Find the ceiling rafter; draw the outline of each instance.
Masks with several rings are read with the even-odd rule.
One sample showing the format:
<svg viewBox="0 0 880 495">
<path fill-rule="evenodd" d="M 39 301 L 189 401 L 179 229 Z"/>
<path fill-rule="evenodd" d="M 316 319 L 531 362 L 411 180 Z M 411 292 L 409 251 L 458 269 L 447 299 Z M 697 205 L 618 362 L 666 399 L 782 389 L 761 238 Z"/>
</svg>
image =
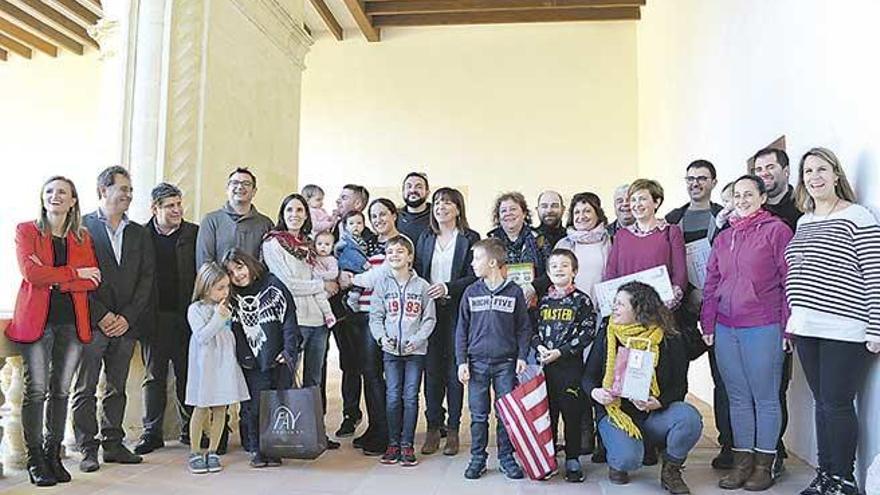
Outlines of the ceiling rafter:
<svg viewBox="0 0 880 495">
<path fill-rule="evenodd" d="M 330 31 L 338 41 L 342 41 L 344 37 L 344 30 L 336 19 L 324 0 L 309 0 Z"/>
<path fill-rule="evenodd" d="M 99 48 L 98 43 L 90 36 L 85 28 L 51 6 L 40 0 L 17 0 L 24 4 L 36 12 L 60 26 L 71 33 L 82 43 L 88 44 L 95 48 Z"/>
<path fill-rule="evenodd" d="M 27 44 L 52 57 L 57 57 L 57 47 L 53 44 L 48 42 L 0 16 L 0 31 L 9 37 L 14 38 L 17 42 Z M 16 50 L 11 50 L 20 55 L 22 54 Z M 31 58 L 30 54 L 25 58 Z M 6 47 L 12 49 L 11 45 Z"/>
<path fill-rule="evenodd" d="M 547 9 L 557 9 L 591 7 L 597 8 L 610 7 L 630 7 L 644 5 L 646 0 L 384 0 L 382 1 L 367 1 L 365 8 L 368 15 L 420 14 L 448 12 L 464 12 Z"/>
<path fill-rule="evenodd" d="M 100 16 L 88 8 L 79 3 L 77 0 L 53 0 L 58 4 L 82 21 L 85 25 L 93 25 L 99 20 Z"/>
<path fill-rule="evenodd" d="M 366 39 L 371 42 L 378 42 L 381 38 L 380 30 L 375 27 L 372 21 L 365 11 L 364 3 L 360 0 L 343 0 L 346 6 Z"/>
<path fill-rule="evenodd" d="M 455 12 L 420 14 L 376 15 L 371 16 L 374 25 L 378 28 L 393 26 L 420 26 L 443 25 L 486 24 L 552 22 L 596 21 L 638 20 L 640 16 L 640 7 L 621 7 L 591 8 L 540 9 L 493 11 Z"/>
<path fill-rule="evenodd" d="M 40 35 L 74 53 L 82 55 L 84 51 L 83 45 L 33 16 L 16 6 L 5 0 L 0 0 L 0 13 L 3 13 L 20 23 L 35 31 Z"/>
<path fill-rule="evenodd" d="M 8 52 L 5 50 L 1 48 L 0 49 L 0 61 L 7 61 L 8 59 Z"/>
<path fill-rule="evenodd" d="M 32 57 L 32 50 L 28 47 L 12 38 L 11 38 L 0 32 L 0 46 L 13 52 L 24 58 L 29 59 Z M 0 31 L 2 31 L 1 27 Z"/>
</svg>

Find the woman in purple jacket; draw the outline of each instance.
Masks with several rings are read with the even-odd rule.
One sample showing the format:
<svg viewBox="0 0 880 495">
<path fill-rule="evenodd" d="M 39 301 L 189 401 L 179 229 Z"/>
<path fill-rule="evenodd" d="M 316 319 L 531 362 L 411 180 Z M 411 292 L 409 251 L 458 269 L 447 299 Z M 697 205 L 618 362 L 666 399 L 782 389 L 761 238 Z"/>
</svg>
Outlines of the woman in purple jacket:
<svg viewBox="0 0 880 495">
<path fill-rule="evenodd" d="M 758 176 L 746 175 L 734 182 L 734 214 L 729 218 L 730 228 L 721 232 L 716 239 L 709 259 L 701 316 L 705 344 L 716 346 L 716 360 L 729 397 L 734 444 L 734 468 L 720 480 L 719 486 L 724 489 L 765 490 L 773 485 L 772 469 L 782 418 L 778 393 L 783 369 L 783 347 L 791 345 L 784 339 L 783 328 L 789 316 L 783 287 L 788 269 L 783 255 L 793 233 L 784 222 L 764 209 L 767 198 L 766 186 Z"/>
</svg>

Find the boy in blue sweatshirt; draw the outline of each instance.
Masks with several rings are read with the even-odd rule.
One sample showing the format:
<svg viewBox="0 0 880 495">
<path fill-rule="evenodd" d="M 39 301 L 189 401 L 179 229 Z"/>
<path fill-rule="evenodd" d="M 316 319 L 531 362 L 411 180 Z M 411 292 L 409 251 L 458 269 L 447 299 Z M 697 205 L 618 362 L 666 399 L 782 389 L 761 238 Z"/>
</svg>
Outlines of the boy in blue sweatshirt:
<svg viewBox="0 0 880 495">
<path fill-rule="evenodd" d="M 465 290 L 462 297 L 456 331 L 456 357 L 459 381 L 468 386 L 468 402 L 471 418 L 471 458 L 465 473 L 466 479 L 479 479 L 486 470 L 488 434 L 488 422 L 492 399 L 490 392 L 490 385 L 496 398 L 508 393 L 515 387 L 517 374 L 525 370 L 532 328 L 522 290 L 514 283 L 508 282 L 502 274 L 506 256 L 506 249 L 500 240 L 492 238 L 474 243 L 472 267 L 479 279 Z M 502 422 L 496 418 L 496 436 L 500 469 L 509 479 L 522 479 L 524 474 L 513 457 L 513 449 Z"/>
</svg>

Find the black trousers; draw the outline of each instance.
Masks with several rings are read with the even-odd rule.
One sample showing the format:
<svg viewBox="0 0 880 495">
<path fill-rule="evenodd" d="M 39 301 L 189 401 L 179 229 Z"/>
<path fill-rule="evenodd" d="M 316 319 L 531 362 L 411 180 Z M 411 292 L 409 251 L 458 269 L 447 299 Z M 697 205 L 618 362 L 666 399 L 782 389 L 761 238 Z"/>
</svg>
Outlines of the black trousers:
<svg viewBox="0 0 880 495">
<path fill-rule="evenodd" d="M 169 365 L 173 367 L 175 378 L 175 404 L 179 417 L 182 436 L 188 436 L 188 427 L 193 408 L 185 405 L 189 343 L 190 333 L 184 314 L 160 311 L 157 316 L 157 325 L 153 333 L 141 342 L 142 355 L 145 365 L 145 375 L 143 383 L 144 416 L 143 421 L 145 437 L 163 438 L 163 425 L 166 406 Z"/>
<path fill-rule="evenodd" d="M 565 453 L 567 459 L 576 459 L 581 455 L 582 441 L 582 423 L 584 415 L 589 415 L 592 424 L 592 408 L 586 394 L 581 387 L 584 365 L 578 356 L 577 358 L 562 358 L 544 368 L 547 385 L 552 431 L 557 431 L 558 418 L 561 413 L 564 424 Z"/>
</svg>

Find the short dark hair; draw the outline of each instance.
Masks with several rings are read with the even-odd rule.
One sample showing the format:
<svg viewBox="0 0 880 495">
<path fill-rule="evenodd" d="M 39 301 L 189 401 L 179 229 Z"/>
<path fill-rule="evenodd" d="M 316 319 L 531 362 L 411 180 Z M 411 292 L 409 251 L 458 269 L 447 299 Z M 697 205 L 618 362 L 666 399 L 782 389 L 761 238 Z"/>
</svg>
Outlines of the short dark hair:
<svg viewBox="0 0 880 495">
<path fill-rule="evenodd" d="M 753 174 L 746 174 L 741 176 L 730 184 L 735 187 L 736 184 L 744 180 L 748 180 L 754 183 L 760 194 L 766 194 L 767 192 L 766 186 L 761 178 Z"/>
<path fill-rule="evenodd" d="M 261 278 L 265 274 L 266 269 L 262 262 L 252 255 L 239 248 L 231 248 L 226 252 L 221 260 L 221 264 L 226 268 L 229 263 L 233 263 L 246 266 L 252 278 L 252 282 Z"/>
<path fill-rule="evenodd" d="M 154 187 L 151 191 L 151 195 L 152 205 L 160 206 L 163 200 L 174 197 L 182 197 L 182 191 L 175 185 L 165 182 L 161 182 Z"/>
<path fill-rule="evenodd" d="M 398 216 L 398 210 L 395 204 L 390 199 L 381 197 L 372 201 L 367 209 L 368 215 L 373 206 L 379 204 L 383 206 L 389 210 L 394 216 Z"/>
<path fill-rule="evenodd" d="M 276 224 L 274 229 L 278 231 L 287 231 L 288 229 L 284 216 L 284 211 L 286 207 L 291 201 L 296 200 L 300 202 L 304 208 L 306 217 L 303 225 L 300 230 L 300 234 L 307 236 L 311 235 L 312 223 L 310 210 L 306 199 L 301 195 L 297 193 L 291 193 L 282 200 L 279 210 Z"/>
<path fill-rule="evenodd" d="M 697 168 L 704 168 L 708 169 L 713 180 L 717 178 L 717 174 L 715 166 L 709 161 L 704 159 L 699 159 L 691 162 L 686 168 L 686 172 L 688 172 L 692 169 Z"/>
<path fill-rule="evenodd" d="M 345 184 L 342 189 L 347 189 L 353 192 L 360 197 L 365 208 L 369 202 L 370 193 L 365 186 L 354 184 Z"/>
<path fill-rule="evenodd" d="M 479 249 L 483 250 L 489 258 L 491 260 L 495 260 L 499 268 L 506 266 L 506 249 L 503 242 L 499 239 L 495 238 L 486 238 L 476 242 L 471 248 L 472 251 Z"/>
<path fill-rule="evenodd" d="M 665 197 L 663 188 L 657 180 L 647 179 L 637 179 L 630 184 L 627 196 L 631 197 L 636 192 L 642 190 L 646 190 L 655 202 L 657 202 L 657 211 L 663 203 Z"/>
<path fill-rule="evenodd" d="M 246 167 L 236 167 L 228 176 L 228 180 L 232 178 L 233 175 L 238 174 L 245 174 L 251 177 L 254 187 L 258 186 L 257 185 L 257 179 L 255 175 Z"/>
<path fill-rule="evenodd" d="M 547 269 L 549 272 L 549 259 L 555 256 L 560 256 L 567 257 L 570 261 L 575 272 L 577 272 L 579 268 L 577 257 L 575 255 L 571 250 L 563 248 L 554 248 L 548 257 Z"/>
<path fill-rule="evenodd" d="M 412 177 L 417 177 L 424 181 L 426 188 L 430 188 L 429 182 L 426 174 L 422 172 L 411 171 L 404 177 L 403 182 L 405 184 L 406 180 Z"/>
<path fill-rule="evenodd" d="M 404 246 L 410 255 L 415 255 L 415 249 L 412 241 L 405 235 L 399 234 L 388 239 L 386 243 L 386 248 L 393 245 L 399 245 Z"/>
<path fill-rule="evenodd" d="M 766 147 L 755 153 L 750 161 L 750 166 L 753 168 L 749 171 L 753 173 L 754 167 L 754 163 L 757 158 L 770 154 L 773 154 L 778 164 L 783 168 L 789 167 L 789 158 L 785 150 L 773 147 Z"/>
<path fill-rule="evenodd" d="M 347 220 L 352 217 L 356 216 L 360 216 L 363 222 L 366 224 L 366 218 L 362 211 L 358 210 L 352 210 L 343 215 L 340 221 L 342 225 L 343 231 L 346 224 L 347 224 Z"/>
<path fill-rule="evenodd" d="M 96 188 L 98 197 L 101 198 L 101 189 L 112 187 L 115 183 L 116 175 L 121 175 L 130 180 L 130 174 L 128 170 L 119 165 L 115 165 L 106 168 L 98 174 L 97 183 L 97 188 Z"/>
<path fill-rule="evenodd" d="M 580 203 L 587 203 L 593 208 L 597 216 L 597 225 L 608 223 L 607 217 L 601 205 L 601 199 L 595 193 L 589 192 L 582 192 L 574 195 L 571 200 L 566 227 L 573 227 L 574 223 L 574 210 L 576 205 Z"/>
</svg>

